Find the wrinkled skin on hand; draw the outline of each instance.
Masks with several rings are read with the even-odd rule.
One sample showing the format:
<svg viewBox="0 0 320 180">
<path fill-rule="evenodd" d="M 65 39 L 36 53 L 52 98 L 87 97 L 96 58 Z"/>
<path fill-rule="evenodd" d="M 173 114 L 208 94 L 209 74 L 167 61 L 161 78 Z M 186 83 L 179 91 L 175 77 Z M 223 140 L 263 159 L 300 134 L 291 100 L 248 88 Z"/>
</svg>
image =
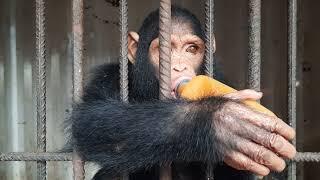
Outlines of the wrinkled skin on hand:
<svg viewBox="0 0 320 180">
<path fill-rule="evenodd" d="M 225 104 L 215 115 L 213 124 L 214 124 L 216 131 L 216 135 L 218 139 L 226 149 L 225 163 L 234 168 L 240 170 L 246 170 L 261 176 L 265 176 L 269 174 L 270 170 L 280 172 L 285 168 L 285 163 L 284 158 L 292 158 L 295 156 L 296 150 L 288 141 L 293 139 L 295 135 L 295 131 L 280 119 L 276 117 L 269 116 L 251 109 L 239 101 L 248 99 L 257 100 L 261 98 L 263 94 L 250 90 L 244 90 L 224 96 L 233 100 Z"/>
</svg>

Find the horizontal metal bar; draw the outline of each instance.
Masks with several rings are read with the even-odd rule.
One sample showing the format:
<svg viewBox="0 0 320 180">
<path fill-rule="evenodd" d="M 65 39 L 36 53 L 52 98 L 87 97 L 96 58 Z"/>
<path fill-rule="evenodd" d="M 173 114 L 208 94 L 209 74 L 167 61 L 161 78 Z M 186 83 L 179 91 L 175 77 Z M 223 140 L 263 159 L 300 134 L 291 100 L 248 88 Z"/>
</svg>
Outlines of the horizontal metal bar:
<svg viewBox="0 0 320 180">
<path fill-rule="evenodd" d="M 298 152 L 294 158 L 293 161 L 298 162 L 320 162 L 320 152 Z"/>
<path fill-rule="evenodd" d="M 9 153 L 0 153 L 0 161 L 71 161 L 72 159 L 72 153 L 51 153 L 47 152 L 43 153 L 23 152 L 13 152 Z"/>
<path fill-rule="evenodd" d="M 9 153 L 0 153 L 0 161 L 71 161 L 72 159 L 72 153 L 53 153 L 47 152 L 43 153 L 25 152 L 13 152 Z M 298 152 L 296 156 L 293 159 L 293 161 L 298 162 L 320 162 L 320 152 Z"/>
</svg>

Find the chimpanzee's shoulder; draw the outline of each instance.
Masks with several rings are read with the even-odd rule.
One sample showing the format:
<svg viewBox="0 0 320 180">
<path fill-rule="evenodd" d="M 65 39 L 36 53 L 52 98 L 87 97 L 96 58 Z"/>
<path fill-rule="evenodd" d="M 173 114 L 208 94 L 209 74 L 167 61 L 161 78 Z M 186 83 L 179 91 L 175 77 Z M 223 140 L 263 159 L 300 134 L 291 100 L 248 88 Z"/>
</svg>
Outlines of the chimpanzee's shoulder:
<svg viewBox="0 0 320 180">
<path fill-rule="evenodd" d="M 83 100 L 85 101 L 102 100 L 108 98 L 118 98 L 119 94 L 119 78 L 120 80 L 119 71 L 119 64 L 104 64 L 94 67 L 90 72 L 85 85 L 83 96 Z"/>
<path fill-rule="evenodd" d="M 92 69 L 90 73 L 91 78 L 90 80 L 98 79 L 109 78 L 119 77 L 119 69 L 120 65 L 118 63 L 114 63 L 110 64 L 109 63 L 105 63 L 97 66 Z"/>
</svg>

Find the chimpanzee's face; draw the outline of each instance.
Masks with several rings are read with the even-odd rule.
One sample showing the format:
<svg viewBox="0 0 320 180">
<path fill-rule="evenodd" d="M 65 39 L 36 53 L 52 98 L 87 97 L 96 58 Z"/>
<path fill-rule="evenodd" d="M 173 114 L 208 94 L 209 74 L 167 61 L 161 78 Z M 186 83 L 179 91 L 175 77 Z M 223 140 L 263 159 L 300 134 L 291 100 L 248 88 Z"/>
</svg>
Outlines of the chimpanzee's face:
<svg viewBox="0 0 320 180">
<path fill-rule="evenodd" d="M 205 48 L 205 43 L 199 36 L 195 35 L 194 31 L 191 26 L 189 22 L 176 21 L 172 21 L 171 46 L 171 78 L 172 90 L 176 87 L 177 83 L 181 82 L 181 79 L 190 79 L 196 75 L 199 71 L 203 62 L 204 58 Z M 148 59 L 154 68 L 155 70 L 156 77 L 159 78 L 159 53 L 160 47 L 159 42 L 159 38 L 156 38 L 151 41 L 148 51 Z M 130 32 L 128 42 L 128 51 L 129 49 L 128 57 L 130 61 L 134 64 L 135 63 L 137 48 L 138 50 L 139 35 L 135 32 Z"/>
<path fill-rule="evenodd" d="M 194 34 L 189 24 L 185 23 L 173 23 L 172 29 L 171 40 L 171 77 L 172 87 L 174 88 L 178 82 L 182 79 L 190 79 L 195 76 L 200 67 L 203 62 L 205 49 L 205 45 L 203 40 L 199 37 Z M 159 38 L 155 38 L 151 43 L 149 49 L 149 58 L 156 71 L 158 78 L 159 76 L 159 48 L 160 50 L 159 42 Z"/>
</svg>

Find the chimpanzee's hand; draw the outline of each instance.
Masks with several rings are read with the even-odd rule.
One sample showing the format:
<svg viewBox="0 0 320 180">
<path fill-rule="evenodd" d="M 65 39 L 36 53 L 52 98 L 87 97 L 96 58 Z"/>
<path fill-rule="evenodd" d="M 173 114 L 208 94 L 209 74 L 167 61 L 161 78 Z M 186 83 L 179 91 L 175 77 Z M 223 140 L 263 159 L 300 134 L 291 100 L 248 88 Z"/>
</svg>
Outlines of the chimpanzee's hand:
<svg viewBox="0 0 320 180">
<path fill-rule="evenodd" d="M 288 141 L 294 138 L 295 134 L 294 130 L 280 119 L 279 118 L 266 115 L 253 110 L 241 103 L 230 101 L 225 104 L 215 115 L 214 122 L 217 137 L 226 149 L 225 163 L 236 169 L 250 171 L 258 175 L 265 176 L 272 170 L 277 171 L 282 171 L 285 167 L 285 162 L 282 157 L 287 158 L 292 158 L 295 156 L 296 150 Z M 261 98 L 263 94 L 250 90 L 237 91 L 238 92 L 226 95 L 226 97 L 235 100 L 243 100 L 248 99 L 257 100 Z"/>
</svg>

